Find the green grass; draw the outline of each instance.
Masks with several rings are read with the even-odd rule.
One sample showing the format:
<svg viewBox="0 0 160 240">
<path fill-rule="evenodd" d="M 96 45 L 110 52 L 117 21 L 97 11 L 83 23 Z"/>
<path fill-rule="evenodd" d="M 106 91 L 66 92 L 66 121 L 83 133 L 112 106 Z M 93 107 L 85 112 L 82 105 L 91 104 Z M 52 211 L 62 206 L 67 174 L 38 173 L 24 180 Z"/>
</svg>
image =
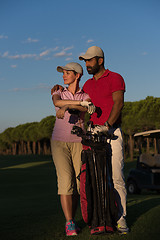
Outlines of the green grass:
<svg viewBox="0 0 160 240">
<path fill-rule="evenodd" d="M 0 156 L 0 240 L 57 240 L 68 239 L 64 234 L 64 227 L 65 221 L 57 194 L 56 177 L 54 165 L 53 165 L 51 156 L 34 156 Z M 153 192 L 143 191 L 141 195 L 128 196 L 127 204 L 128 216 L 127 221 L 131 231 L 127 236 L 120 236 L 116 233 L 112 235 L 96 236 L 91 236 L 88 226 L 82 220 L 80 208 L 78 208 L 77 215 L 77 219 L 78 223 L 82 229 L 82 231 L 77 237 L 71 237 L 71 239 L 81 239 L 85 240 L 92 239 L 107 239 L 116 240 L 120 239 L 133 240 L 139 239 L 149 240 L 151 239 L 158 240 L 160 232 L 159 224 L 160 220 L 160 196 Z M 135 166 L 135 162 L 125 162 L 125 175 L 127 176 L 130 168 Z"/>
</svg>

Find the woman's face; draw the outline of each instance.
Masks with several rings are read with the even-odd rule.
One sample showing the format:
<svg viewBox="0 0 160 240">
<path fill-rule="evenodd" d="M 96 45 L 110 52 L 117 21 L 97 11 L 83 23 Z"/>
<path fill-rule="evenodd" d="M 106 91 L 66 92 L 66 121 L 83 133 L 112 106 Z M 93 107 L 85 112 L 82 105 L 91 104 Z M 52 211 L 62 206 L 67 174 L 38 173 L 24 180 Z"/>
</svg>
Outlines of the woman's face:
<svg viewBox="0 0 160 240">
<path fill-rule="evenodd" d="M 76 79 L 76 76 L 73 71 L 71 71 L 63 70 L 63 76 L 64 84 L 68 84 L 68 85 L 73 83 Z"/>
</svg>

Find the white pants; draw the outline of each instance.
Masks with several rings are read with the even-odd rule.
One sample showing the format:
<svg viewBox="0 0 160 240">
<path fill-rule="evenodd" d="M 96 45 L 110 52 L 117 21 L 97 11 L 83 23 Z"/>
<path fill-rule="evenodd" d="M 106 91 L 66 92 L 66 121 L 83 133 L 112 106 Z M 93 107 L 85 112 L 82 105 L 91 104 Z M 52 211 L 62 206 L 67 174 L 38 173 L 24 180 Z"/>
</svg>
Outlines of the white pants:
<svg viewBox="0 0 160 240">
<path fill-rule="evenodd" d="M 120 128 L 115 128 L 117 129 L 112 128 L 111 130 L 110 128 L 110 132 L 114 133 L 115 137 L 116 138 L 110 141 L 112 152 L 112 175 L 115 191 L 116 189 L 117 197 L 117 201 L 119 209 L 119 218 L 127 216 L 126 215 L 126 196 L 127 194 L 125 184 L 124 176 L 123 171 L 124 163 L 123 144 L 122 133 Z"/>
</svg>

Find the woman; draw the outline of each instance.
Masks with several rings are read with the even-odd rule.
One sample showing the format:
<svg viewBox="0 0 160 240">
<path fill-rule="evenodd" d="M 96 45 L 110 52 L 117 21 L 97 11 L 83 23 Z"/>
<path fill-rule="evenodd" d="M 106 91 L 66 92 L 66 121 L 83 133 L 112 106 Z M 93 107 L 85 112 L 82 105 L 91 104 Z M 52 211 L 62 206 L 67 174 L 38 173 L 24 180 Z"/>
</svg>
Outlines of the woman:
<svg viewBox="0 0 160 240">
<path fill-rule="evenodd" d="M 62 91 L 58 90 L 52 94 L 52 99 L 55 106 L 56 112 L 56 120 L 52 136 L 51 144 L 52 154 L 53 160 L 56 168 L 58 184 L 58 193 L 60 196 L 61 204 L 66 220 L 66 235 L 68 236 L 77 235 L 80 229 L 77 226 L 74 219 L 77 207 L 79 196 L 79 181 L 77 178 L 80 172 L 81 164 L 81 153 L 82 149 L 81 138 L 70 133 L 74 125 L 76 125 L 84 129 L 84 115 L 88 108 L 89 113 L 93 113 L 95 110 L 94 104 L 91 104 L 89 96 L 82 91 L 79 86 L 79 82 L 83 74 L 83 70 L 80 64 L 74 62 L 70 62 L 65 66 L 58 66 L 57 69 L 58 72 L 63 72 L 63 76 L 64 84 L 69 86 Z M 77 115 L 69 113 L 71 109 L 75 109 L 80 111 L 80 114 Z"/>
</svg>

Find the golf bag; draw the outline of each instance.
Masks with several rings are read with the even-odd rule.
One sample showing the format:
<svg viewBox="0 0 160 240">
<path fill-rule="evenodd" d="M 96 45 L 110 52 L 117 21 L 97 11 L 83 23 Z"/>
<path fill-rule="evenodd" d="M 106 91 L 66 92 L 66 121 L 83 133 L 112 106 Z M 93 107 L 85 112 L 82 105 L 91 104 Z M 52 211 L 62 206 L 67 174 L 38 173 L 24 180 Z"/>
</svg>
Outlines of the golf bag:
<svg viewBox="0 0 160 240">
<path fill-rule="evenodd" d="M 72 133 L 76 134 L 82 137 L 83 150 L 81 155 L 82 165 L 80 175 L 79 177 L 80 181 L 80 200 L 82 216 L 84 221 L 88 224 L 91 229 L 91 234 L 96 234 L 108 232 L 113 232 L 115 226 L 118 219 L 118 209 L 116 201 L 112 178 L 111 153 L 111 148 L 110 143 L 107 143 L 107 139 L 114 137 L 110 135 L 96 134 L 92 135 L 90 131 L 85 134 L 77 127 L 73 127 Z"/>
</svg>

